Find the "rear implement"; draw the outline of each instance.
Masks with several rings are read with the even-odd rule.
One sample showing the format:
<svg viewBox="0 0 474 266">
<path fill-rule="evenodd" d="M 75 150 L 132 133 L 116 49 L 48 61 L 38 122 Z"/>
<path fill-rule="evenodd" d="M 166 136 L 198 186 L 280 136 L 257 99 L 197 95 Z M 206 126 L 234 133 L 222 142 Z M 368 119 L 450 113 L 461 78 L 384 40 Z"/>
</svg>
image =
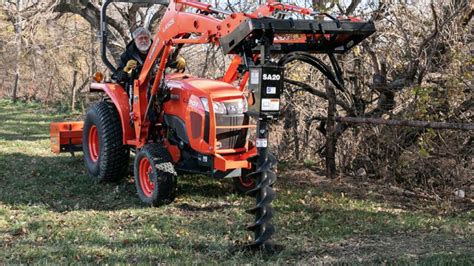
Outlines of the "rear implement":
<svg viewBox="0 0 474 266">
<path fill-rule="evenodd" d="M 73 153 L 77 151 L 82 151 L 82 134 L 83 124 L 82 120 L 81 122 L 72 122 L 50 123 L 50 129 L 51 151 L 56 154 L 64 152 L 68 152 Z"/>
</svg>

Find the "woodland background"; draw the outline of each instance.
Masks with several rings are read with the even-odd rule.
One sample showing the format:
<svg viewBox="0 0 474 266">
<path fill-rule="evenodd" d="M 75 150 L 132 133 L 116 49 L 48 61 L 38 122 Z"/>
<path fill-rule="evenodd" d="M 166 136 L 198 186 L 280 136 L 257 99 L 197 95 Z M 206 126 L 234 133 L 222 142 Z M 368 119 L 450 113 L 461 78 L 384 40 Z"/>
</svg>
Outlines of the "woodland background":
<svg viewBox="0 0 474 266">
<path fill-rule="evenodd" d="M 347 92 L 337 92 L 337 116 L 468 123 L 473 122 L 473 25 L 472 18 L 474 2 L 469 0 L 397 1 L 366 1 L 362 0 L 336 1 L 293 1 L 298 4 L 332 13 L 358 17 L 375 22 L 378 32 L 348 54 L 339 57 L 343 69 Z M 102 1 L 65 0 L 49 1 L 27 0 L 2 0 L 0 7 L 0 97 L 18 101 L 35 102 L 66 112 L 84 113 L 91 100 L 88 90 L 92 75 L 98 70 L 106 72 L 99 55 L 99 8 Z M 435 199 L 450 199 L 455 195 L 472 198 L 474 191 L 473 132 L 373 125 L 353 126 L 337 123 L 337 145 L 336 162 L 340 176 L 350 176 L 366 181 L 393 183 Z M 287 72 L 287 78 L 298 82 L 287 84 L 284 97 L 284 111 L 280 123 L 273 126 L 271 140 L 281 163 L 287 165 L 303 164 L 314 171 L 324 169 L 327 107 L 326 82 L 320 73 L 306 65 L 293 63 Z M 154 30 L 164 10 L 133 4 L 114 4 L 111 13 L 111 57 L 117 58 L 130 39 L 130 32 L 138 25 L 144 25 Z M 188 62 L 188 73 L 214 78 L 222 76 L 226 65 L 230 62 L 219 47 L 205 45 L 185 48 L 182 54 Z M 215 1 L 210 2 L 224 9 L 251 10 L 259 1 Z M 298 81 L 307 84 L 302 89 Z"/>
</svg>

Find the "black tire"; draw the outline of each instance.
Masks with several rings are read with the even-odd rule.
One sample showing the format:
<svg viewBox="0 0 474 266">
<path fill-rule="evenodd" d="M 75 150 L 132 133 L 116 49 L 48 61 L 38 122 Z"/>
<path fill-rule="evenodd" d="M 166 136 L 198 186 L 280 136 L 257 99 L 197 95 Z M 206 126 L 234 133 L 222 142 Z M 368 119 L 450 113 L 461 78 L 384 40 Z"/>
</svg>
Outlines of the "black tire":
<svg viewBox="0 0 474 266">
<path fill-rule="evenodd" d="M 134 171 L 135 183 L 138 195 L 142 202 L 148 205 L 155 206 L 159 206 L 173 202 L 177 193 L 177 174 L 173 165 L 171 156 L 166 148 L 158 144 L 148 144 L 136 153 L 134 165 Z"/>
<path fill-rule="evenodd" d="M 85 119 L 82 139 L 85 164 L 89 175 L 94 181 L 103 182 L 117 181 L 128 175 L 130 152 L 128 146 L 123 145 L 123 138 L 121 122 L 119 115 L 114 105 L 108 102 L 99 102 L 89 108 Z"/>
<path fill-rule="evenodd" d="M 242 175 L 239 177 L 234 177 L 233 180 L 233 184 L 236 191 L 242 194 L 246 194 L 249 191 L 255 188 L 256 184 L 256 180 L 254 179 L 248 178 L 248 174 L 249 174 L 255 171 L 255 168 L 253 163 L 253 167 L 250 169 L 242 169 Z"/>
</svg>

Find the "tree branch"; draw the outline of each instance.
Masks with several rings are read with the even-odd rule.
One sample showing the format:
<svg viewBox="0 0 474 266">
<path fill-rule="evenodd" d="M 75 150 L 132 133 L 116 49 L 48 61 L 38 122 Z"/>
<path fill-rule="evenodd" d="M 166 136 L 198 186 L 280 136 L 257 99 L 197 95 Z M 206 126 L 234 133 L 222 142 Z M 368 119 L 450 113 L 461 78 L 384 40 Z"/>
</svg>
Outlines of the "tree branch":
<svg viewBox="0 0 474 266">
<path fill-rule="evenodd" d="M 318 97 L 328 100 L 328 98 L 327 94 L 312 87 L 305 83 L 293 80 L 287 79 L 285 77 L 284 82 L 285 82 L 299 87 L 307 92 L 308 92 Z M 343 108 L 347 113 L 351 115 L 355 114 L 353 108 L 352 108 L 348 105 L 342 101 L 338 99 L 336 99 L 336 104 Z"/>
<path fill-rule="evenodd" d="M 352 0 L 351 3 L 347 9 L 346 8 L 345 14 L 347 15 L 351 15 L 356 9 L 361 2 L 361 0 Z"/>
<path fill-rule="evenodd" d="M 388 120 L 381 118 L 357 117 L 336 117 L 335 121 L 342 123 L 351 124 L 361 124 L 384 125 L 392 126 L 409 127 L 423 128 L 440 129 L 446 129 L 468 131 L 474 131 L 474 123 L 456 123 L 440 122 L 436 122 L 413 120 Z M 315 117 L 314 120 L 326 121 L 329 118 L 325 117 Z"/>
<path fill-rule="evenodd" d="M 83 0 L 57 0 L 53 8 L 53 12 L 62 13 L 71 13 L 79 15 L 89 22 L 97 31 L 100 27 L 100 12 L 99 8 L 89 1 Z M 127 40 L 126 36 L 128 36 L 126 29 L 122 25 L 111 17 L 107 16 L 108 24 L 118 32 L 122 36 L 124 36 L 126 42 Z"/>
</svg>

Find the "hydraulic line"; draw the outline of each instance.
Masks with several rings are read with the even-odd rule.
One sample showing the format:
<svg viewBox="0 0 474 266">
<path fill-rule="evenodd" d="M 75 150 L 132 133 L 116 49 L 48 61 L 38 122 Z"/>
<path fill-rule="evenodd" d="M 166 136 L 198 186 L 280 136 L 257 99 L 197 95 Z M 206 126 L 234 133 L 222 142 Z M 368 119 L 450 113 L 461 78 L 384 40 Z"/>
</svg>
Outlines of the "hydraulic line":
<svg viewBox="0 0 474 266">
<path fill-rule="evenodd" d="M 343 76 L 343 72 L 334 54 L 330 53 L 327 54 L 331 62 L 334 71 L 326 64 L 320 59 L 308 53 L 304 52 L 293 52 L 286 55 L 280 59 L 278 63 L 280 66 L 284 66 L 294 61 L 298 60 L 307 63 L 312 66 L 316 67 L 322 74 L 330 80 L 339 91 L 343 92 L 348 93 L 345 88 Z M 356 100 L 356 96 L 351 93 L 350 95 L 355 102 Z"/>
<path fill-rule="evenodd" d="M 338 82 L 344 87 L 343 73 L 337 60 L 334 54 L 331 53 L 330 55 L 329 53 L 329 57 L 335 73 L 335 76 Z"/>
<path fill-rule="evenodd" d="M 325 64 L 322 60 L 308 53 L 304 52 L 293 52 L 288 54 L 281 58 L 278 64 L 281 66 L 283 66 L 297 60 L 302 61 L 311 65 L 315 67 L 325 76 L 332 82 L 337 89 L 343 92 L 345 91 L 342 76 L 342 72 L 333 54 L 328 54 L 335 71 L 333 72 L 329 66 Z"/>
</svg>

